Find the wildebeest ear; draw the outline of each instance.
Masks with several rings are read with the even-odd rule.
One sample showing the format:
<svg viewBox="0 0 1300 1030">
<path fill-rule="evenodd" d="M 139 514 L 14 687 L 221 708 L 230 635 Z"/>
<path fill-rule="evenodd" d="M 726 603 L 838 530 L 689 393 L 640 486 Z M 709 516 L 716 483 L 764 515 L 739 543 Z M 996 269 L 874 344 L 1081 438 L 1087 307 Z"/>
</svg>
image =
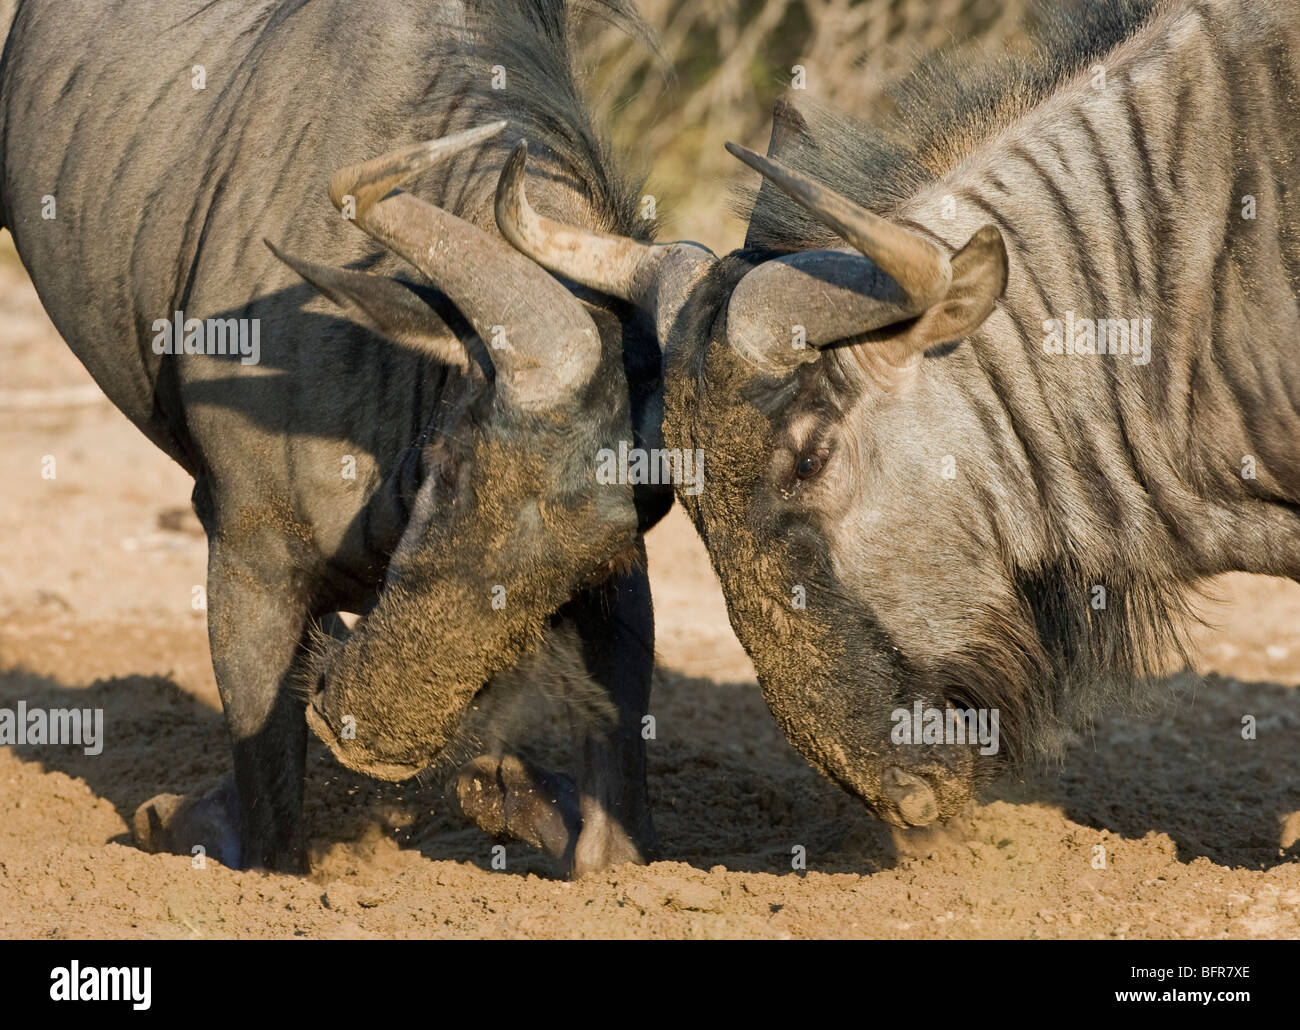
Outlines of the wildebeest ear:
<svg viewBox="0 0 1300 1030">
<path fill-rule="evenodd" d="M 325 296 L 341 307 L 352 318 L 374 332 L 396 342 L 427 353 L 444 363 L 466 371 L 477 368 L 457 336 L 430 306 L 397 280 L 382 276 L 312 264 L 282 252 L 268 240 L 263 240 L 270 250 Z"/>
<path fill-rule="evenodd" d="M 1000 233 L 994 226 L 984 226 L 951 259 L 952 281 L 944 297 L 913 319 L 874 330 L 860 337 L 844 341 L 842 348 L 880 388 L 895 392 L 905 389 L 914 379 L 925 352 L 935 347 L 962 339 L 980 326 L 993 310 L 1007 285 L 1008 265 L 1006 250 Z"/>
<path fill-rule="evenodd" d="M 789 162 L 792 153 L 797 147 L 808 144 L 810 140 L 807 121 L 791 95 L 785 93 L 774 102 L 771 134 L 767 151 L 767 156 Z M 779 241 L 770 240 L 761 230 L 761 220 L 751 220 L 744 244 L 746 248 L 779 245 Z M 755 211 L 771 205 L 778 190 L 765 179 L 761 185 L 754 205 Z"/>
<path fill-rule="evenodd" d="M 975 233 L 967 244 L 951 258 L 952 283 L 943 299 L 931 306 L 899 332 L 886 327 L 869 334 L 865 346 L 877 346 L 881 343 L 891 344 L 895 355 L 918 355 L 934 347 L 962 339 L 980 326 L 990 314 L 1005 291 L 1008 280 L 1008 258 L 1002 235 L 995 226 L 986 225 Z"/>
</svg>

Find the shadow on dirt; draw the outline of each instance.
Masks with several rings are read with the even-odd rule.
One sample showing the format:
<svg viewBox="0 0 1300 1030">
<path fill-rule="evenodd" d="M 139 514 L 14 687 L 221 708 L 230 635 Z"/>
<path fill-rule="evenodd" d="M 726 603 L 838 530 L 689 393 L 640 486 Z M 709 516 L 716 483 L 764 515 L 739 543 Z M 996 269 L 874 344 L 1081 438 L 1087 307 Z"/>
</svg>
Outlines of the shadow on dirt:
<svg viewBox="0 0 1300 1030">
<path fill-rule="evenodd" d="M 78 745 L 20 745 L 13 748 L 18 757 L 84 780 L 97 795 L 110 801 L 128 826 L 136 807 L 156 794 L 204 790 L 230 771 L 230 757 L 223 717 L 164 676 L 129 676 L 97 681 L 85 687 L 72 687 L 17 669 L 0 671 L 0 707 L 14 709 L 20 699 L 30 708 L 103 708 L 103 753 L 88 756 Z M 314 739 L 309 746 L 305 813 L 313 846 L 319 849 L 336 842 L 367 839 L 377 823 L 390 828 L 411 823 L 410 813 L 444 808 L 440 790 L 429 790 L 417 784 L 387 784 L 369 780 L 343 769 Z M 129 831 L 116 840 L 133 845 Z"/>
<path fill-rule="evenodd" d="M 1299 858 L 1298 847 L 1281 848 L 1282 822 L 1300 806 L 1300 692 L 1269 683 L 1242 684 L 1211 675 L 1171 713 L 1148 721 L 1112 718 L 1070 751 L 1062 769 L 996 785 L 988 799 L 1058 805 L 1073 822 L 1137 839 L 1154 830 L 1172 837 L 1183 863 L 1202 856 L 1222 865 L 1265 868 Z M 660 669 L 654 694 L 655 738 L 648 741 L 651 796 L 664 860 L 749 872 L 790 873 L 800 858 L 818 872 L 866 874 L 893 867 L 908 848 L 852 798 L 816 774 L 786 743 L 751 682 L 720 683 Z M 0 708 L 103 708 L 105 745 L 98 756 L 71 745 L 16 745 L 18 757 L 83 780 L 128 822 L 137 805 L 160 792 L 184 793 L 208 785 L 227 771 L 229 760 L 222 716 L 162 676 L 126 676 L 74 688 L 15 668 L 0 672 Z M 377 844 L 414 849 L 430 860 L 455 860 L 492 869 L 493 840 L 462 820 L 445 800 L 436 776 L 399 784 L 381 783 L 350 773 L 313 741 L 308 758 L 306 816 L 314 857 L 341 846 L 362 852 Z M 552 876 L 550 860 L 527 845 L 506 841 L 512 874 Z M 528 756 L 561 769 L 565 742 L 545 739 Z M 1256 719 L 1256 740 L 1242 740 L 1242 716 Z"/>
<path fill-rule="evenodd" d="M 1100 724 L 1093 738 L 1084 738 L 1071 749 L 1061 770 L 1040 772 L 1000 792 L 1007 801 L 1040 801 L 1059 805 L 1070 820 L 1138 840 L 1151 831 L 1167 834 L 1176 844 L 1178 861 L 1189 862 L 1201 856 L 1224 866 L 1263 869 L 1300 860 L 1300 845 L 1292 838 L 1283 848 L 1284 826 L 1290 818 L 1293 835 L 1300 814 L 1300 689 L 1269 683 L 1244 683 L 1216 675 L 1181 678 L 1184 690 L 1166 712 L 1148 719 L 1113 717 Z M 1243 739 L 1244 717 L 1253 717 L 1254 739 Z"/>
</svg>

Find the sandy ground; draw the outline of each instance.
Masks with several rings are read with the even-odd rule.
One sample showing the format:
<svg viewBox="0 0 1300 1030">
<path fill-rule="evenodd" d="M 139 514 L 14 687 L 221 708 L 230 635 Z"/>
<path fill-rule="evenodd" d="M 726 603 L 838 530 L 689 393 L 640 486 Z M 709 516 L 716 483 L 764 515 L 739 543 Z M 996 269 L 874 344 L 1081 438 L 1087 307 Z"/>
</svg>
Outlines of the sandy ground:
<svg viewBox="0 0 1300 1030">
<path fill-rule="evenodd" d="M 157 792 L 191 790 L 225 770 L 228 758 L 201 613 L 190 602 L 204 578 L 205 544 L 188 509 L 189 480 L 103 400 L 52 329 L 5 240 L 0 240 L 0 530 L 0 706 L 103 707 L 107 746 L 94 758 L 73 747 L 0 747 L 0 935 L 12 937 L 683 937 L 1300 937 L 1300 585 L 1242 576 L 1216 582 L 1196 671 L 1184 674 L 1167 710 L 1152 718 L 1114 717 L 1076 745 L 1062 766 L 996 784 L 962 825 L 916 837 L 896 836 L 813 771 L 786 744 L 761 702 L 749 663 L 732 636 L 714 579 L 690 525 L 676 512 L 648 538 L 659 624 L 659 671 L 653 706 L 659 737 L 650 744 L 650 787 L 665 859 L 648 867 L 623 867 L 573 884 L 552 878 L 547 860 L 525 845 L 508 844 L 506 870 L 491 869 L 491 839 L 451 817 L 437 789 L 369 782 L 344 771 L 317 746 L 309 756 L 307 796 L 314 869 L 309 879 L 249 873 L 136 850 L 127 829 L 134 807 Z M 1258 739 L 1243 742 L 1239 726 L 1247 713 L 1257 719 Z M 794 848 L 806 850 L 807 870 L 790 867 Z M 47 455 L 55 459 L 56 478 L 41 477 Z"/>
</svg>

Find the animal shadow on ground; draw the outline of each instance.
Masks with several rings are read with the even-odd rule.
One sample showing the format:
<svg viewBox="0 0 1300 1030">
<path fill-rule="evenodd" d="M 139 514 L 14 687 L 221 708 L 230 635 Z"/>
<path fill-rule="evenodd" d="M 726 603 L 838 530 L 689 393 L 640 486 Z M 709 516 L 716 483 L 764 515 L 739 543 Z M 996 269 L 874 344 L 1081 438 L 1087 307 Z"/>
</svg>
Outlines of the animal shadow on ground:
<svg viewBox="0 0 1300 1030">
<path fill-rule="evenodd" d="M 1170 836 L 1183 863 L 1202 856 L 1224 866 L 1263 869 L 1300 859 L 1300 714 L 1300 690 L 1272 683 L 1245 683 L 1217 675 L 1198 676 L 1187 672 L 1175 676 L 1156 712 L 1140 716 L 1113 715 L 1099 722 L 1094 732 L 1074 743 L 1059 768 L 1035 770 L 1021 782 L 996 784 L 997 795 L 1010 802 L 1045 802 L 1056 804 L 1074 822 L 1139 840 L 1152 830 Z M 1250 726 L 1254 739 L 1242 734 Z"/>
<path fill-rule="evenodd" d="M 985 795 L 1016 803 L 1049 802 L 1077 823 L 1139 840 L 1152 830 L 1170 835 L 1183 862 L 1202 856 L 1223 865 L 1264 868 L 1300 857 L 1296 843 L 1282 847 L 1283 824 L 1300 806 L 1300 691 L 1267 683 L 1245 684 L 1211 675 L 1180 695 L 1170 711 L 1157 718 L 1109 718 L 1070 750 L 1061 767 L 995 783 Z M 648 740 L 650 796 L 660 837 L 660 859 L 748 872 L 787 873 L 805 867 L 825 873 L 868 874 L 893 867 L 901 855 L 915 853 L 915 836 L 895 834 L 856 800 L 816 773 L 785 741 L 752 682 L 716 682 L 660 668 L 652 701 L 653 737 Z M 103 753 L 86 756 L 78 745 L 15 745 L 17 757 L 85 781 L 96 795 L 109 801 L 128 825 L 136 807 L 156 793 L 200 790 L 228 771 L 229 755 L 222 716 L 165 677 L 132 675 L 73 687 L 17 668 L 0 671 L 0 707 L 104 709 Z M 307 761 L 306 816 L 314 862 L 339 845 L 363 853 L 375 846 L 412 848 L 428 859 L 469 862 L 490 870 L 494 841 L 461 818 L 446 800 L 436 774 L 398 784 L 375 781 L 347 771 L 313 740 Z M 567 768 L 573 745 L 555 725 L 541 728 L 525 756 L 551 768 Z M 550 859 L 525 844 L 507 841 L 511 874 L 552 876 Z M 1242 716 L 1255 716 L 1256 738 L 1242 740 Z M 114 840 L 132 845 L 129 830 Z"/>
<path fill-rule="evenodd" d="M 655 737 L 648 740 L 650 793 L 660 837 L 660 858 L 708 868 L 719 864 L 742 871 L 790 872 L 796 847 L 803 849 L 810 868 L 861 873 L 887 867 L 894 860 L 890 835 L 857 802 L 820 777 L 785 743 L 752 683 L 717 683 L 666 672 L 658 674 Z M 222 714 L 163 676 L 129 675 L 73 686 L 16 667 L 0 671 L 0 707 L 14 708 L 21 699 L 30 708 L 103 708 L 103 752 L 87 756 L 79 745 L 15 745 L 18 758 L 84 781 L 96 795 L 109 801 L 128 827 L 136 807 L 157 793 L 186 793 L 206 789 L 229 771 L 229 752 Z M 398 784 L 376 781 L 346 770 L 313 738 L 308 752 L 305 813 L 314 866 L 334 847 L 351 847 L 361 860 L 375 847 L 413 848 L 429 859 L 468 862 L 491 869 L 494 840 L 461 818 L 446 798 L 438 771 Z M 547 768 L 572 770 L 575 747 L 559 720 L 538 728 L 522 756 Z M 545 855 L 523 843 L 506 841 L 511 874 L 553 876 L 553 865 Z M 113 840 L 134 846 L 129 829 Z"/>
<path fill-rule="evenodd" d="M 128 827 L 136 807 L 156 794 L 203 791 L 230 771 L 230 754 L 223 716 L 165 677 L 134 675 L 98 680 L 84 687 L 73 687 L 16 668 L 0 672 L 0 707 L 14 708 L 21 699 L 30 708 L 103 708 L 103 752 L 87 756 L 81 746 L 54 744 L 14 746 L 13 750 L 22 760 L 39 762 L 44 768 L 84 780 L 95 794 L 110 801 Z M 417 833 L 423 841 L 428 822 L 452 831 L 441 852 L 429 857 L 490 860 L 484 834 L 448 812 L 439 787 L 413 781 L 399 784 L 377 782 L 343 769 L 314 738 L 309 744 L 305 805 L 306 828 L 314 856 L 341 842 L 357 842 L 362 851 L 374 841 L 377 828 L 404 845 Z M 129 829 L 114 839 L 118 843 L 135 846 Z"/>
</svg>

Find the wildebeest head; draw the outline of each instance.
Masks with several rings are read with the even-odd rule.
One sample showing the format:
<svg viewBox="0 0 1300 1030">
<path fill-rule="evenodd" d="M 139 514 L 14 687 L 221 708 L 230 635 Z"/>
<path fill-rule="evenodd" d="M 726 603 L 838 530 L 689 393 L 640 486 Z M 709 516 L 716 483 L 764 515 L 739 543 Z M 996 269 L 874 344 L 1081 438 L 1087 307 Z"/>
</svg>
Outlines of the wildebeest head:
<svg viewBox="0 0 1300 1030">
<path fill-rule="evenodd" d="M 931 746 L 899 740 L 904 712 L 911 732 L 914 711 L 979 708 L 987 684 L 1009 670 L 997 668 L 999 650 L 981 665 L 977 643 L 996 621 L 1000 641 L 1020 628 L 998 613 L 1014 600 L 983 508 L 972 487 L 940 477 L 945 438 L 979 430 L 966 410 L 918 374 L 924 355 L 959 340 L 983 324 L 1007 286 L 1007 256 L 999 231 L 985 226 L 952 254 L 923 236 L 878 216 L 779 164 L 734 146 L 730 150 L 841 236 L 850 248 L 782 254 L 744 250 L 719 260 L 695 244 L 647 246 L 559 227 L 528 210 L 517 175 L 502 176 L 497 216 L 505 237 L 554 271 L 640 304 L 654 314 L 667 355 L 664 436 L 669 448 L 703 448 L 708 470 L 701 493 L 680 492 L 720 577 L 733 627 L 755 664 L 765 699 L 791 741 L 825 774 L 863 798 L 880 816 L 897 825 L 921 825 L 952 815 L 970 798 L 976 783 L 976 747 Z"/>
<path fill-rule="evenodd" d="M 423 272 L 456 307 L 475 332 L 458 336 L 411 288 L 386 277 L 315 265 L 275 252 L 357 321 L 379 334 L 461 369 L 472 384 L 418 454 L 422 475 L 377 603 L 345 644 L 323 642 L 311 668 L 307 721 L 346 766 L 380 777 L 401 780 L 428 766 L 452 737 L 479 688 L 539 642 L 547 617 L 584 585 L 598 582 L 637 555 L 638 509 L 631 486 L 596 484 L 596 454 L 632 434 L 619 319 L 596 307 L 589 308 L 555 280 L 500 239 L 408 193 L 392 192 L 401 181 L 497 133 L 501 122 L 400 151 L 339 172 L 330 183 L 331 198 L 361 229 Z"/>
</svg>

